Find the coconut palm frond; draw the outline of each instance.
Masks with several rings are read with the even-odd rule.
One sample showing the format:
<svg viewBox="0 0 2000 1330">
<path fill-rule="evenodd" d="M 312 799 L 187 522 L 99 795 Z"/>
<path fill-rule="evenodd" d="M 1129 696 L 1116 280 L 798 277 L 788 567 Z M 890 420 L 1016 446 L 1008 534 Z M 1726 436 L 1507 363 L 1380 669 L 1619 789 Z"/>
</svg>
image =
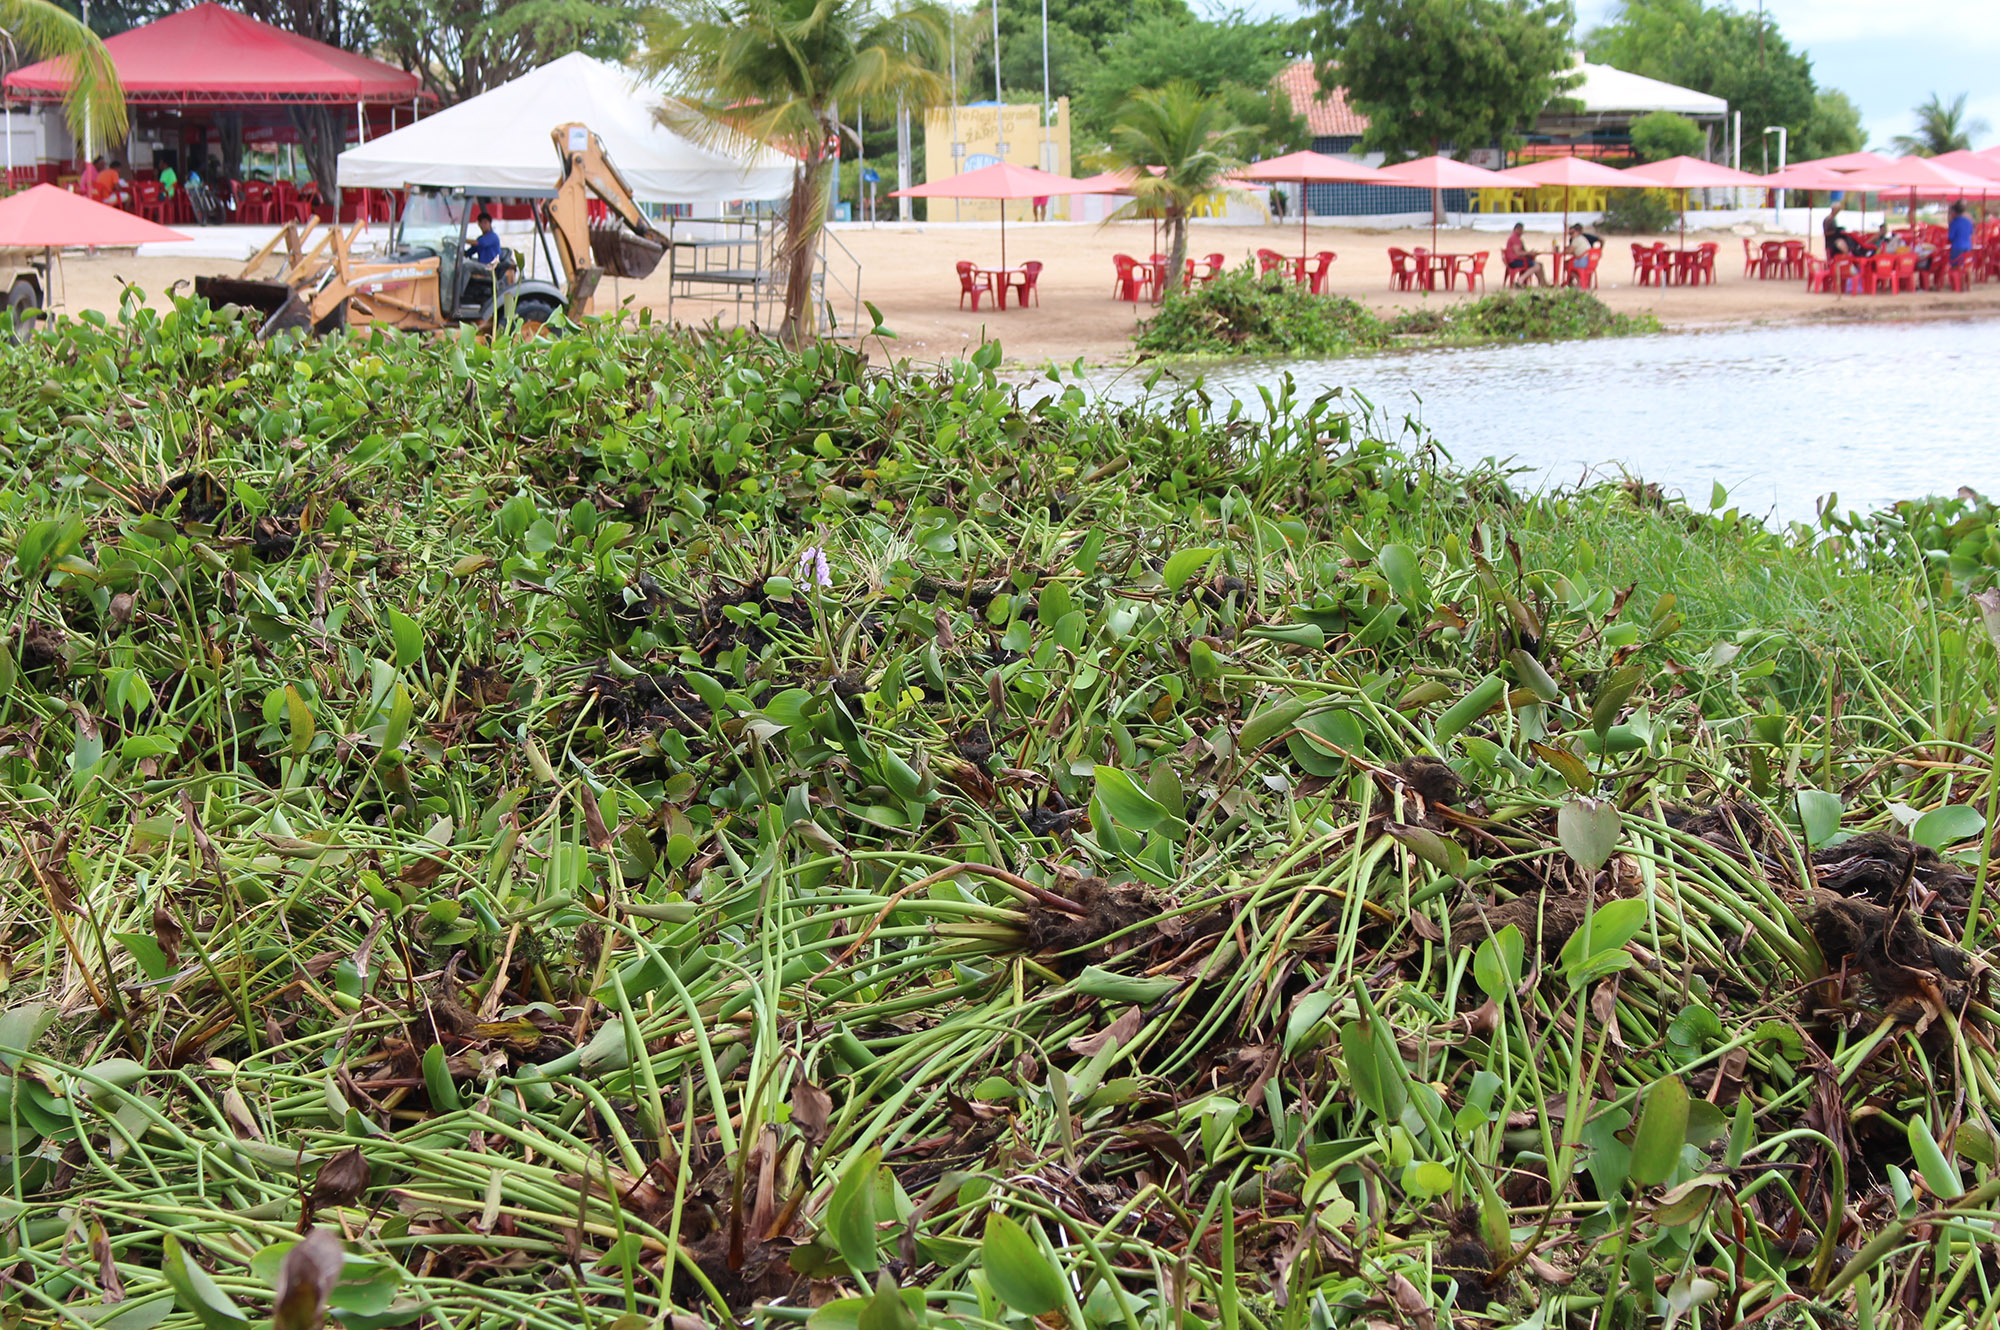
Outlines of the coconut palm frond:
<svg viewBox="0 0 2000 1330">
<path fill-rule="evenodd" d="M 102 43 L 83 23 L 47 0 L 0 0 L 0 29 L 24 55 L 62 62 L 71 84 L 65 99 L 66 118 L 73 133 L 81 140 L 87 137 L 101 144 L 123 138 L 128 124 L 123 91 L 114 64 Z"/>
</svg>

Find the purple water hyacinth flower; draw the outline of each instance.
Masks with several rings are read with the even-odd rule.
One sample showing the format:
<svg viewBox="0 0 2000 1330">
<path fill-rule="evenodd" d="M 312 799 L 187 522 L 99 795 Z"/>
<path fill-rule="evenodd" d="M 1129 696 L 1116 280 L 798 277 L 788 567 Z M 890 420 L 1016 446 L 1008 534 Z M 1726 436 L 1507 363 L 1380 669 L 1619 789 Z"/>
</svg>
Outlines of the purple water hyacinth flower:
<svg viewBox="0 0 2000 1330">
<path fill-rule="evenodd" d="M 799 560 L 799 579 L 820 587 L 831 587 L 831 579 L 828 560 L 822 547 L 814 546 L 806 548 L 801 554 Z"/>
</svg>

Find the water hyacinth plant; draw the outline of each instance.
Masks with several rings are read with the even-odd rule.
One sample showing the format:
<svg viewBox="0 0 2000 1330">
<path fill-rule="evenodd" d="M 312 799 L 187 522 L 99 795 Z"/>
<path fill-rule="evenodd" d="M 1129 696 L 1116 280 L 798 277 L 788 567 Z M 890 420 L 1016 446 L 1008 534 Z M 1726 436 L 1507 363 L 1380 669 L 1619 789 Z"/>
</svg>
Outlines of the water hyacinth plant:
<svg viewBox="0 0 2000 1330">
<path fill-rule="evenodd" d="M 1988 988 L 1995 658 L 1959 570 L 1860 518 L 1781 532 L 1632 483 L 1529 497 L 1494 466 L 1455 467 L 1422 438 L 1386 439 L 1341 395 L 1205 414 L 1195 392 L 1112 409 L 1065 382 L 1001 383 L 996 347 L 944 370 L 871 372 L 852 351 L 591 325 L 544 342 L 369 337 L 264 345 L 227 317 L 185 304 L 66 324 L 0 355 L 0 886 L 5 888 L 5 1304 L 22 1323 L 182 1329 L 718 1325 L 1296 1328 L 1364 1324 L 1983 1324 L 1995 1308 L 1996 1090 Z"/>
</svg>

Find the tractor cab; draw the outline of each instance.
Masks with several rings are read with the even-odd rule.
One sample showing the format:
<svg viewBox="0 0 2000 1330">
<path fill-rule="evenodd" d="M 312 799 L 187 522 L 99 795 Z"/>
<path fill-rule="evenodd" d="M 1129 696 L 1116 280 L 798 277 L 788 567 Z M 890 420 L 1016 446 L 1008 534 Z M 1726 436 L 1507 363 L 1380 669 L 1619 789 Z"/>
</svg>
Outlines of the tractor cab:
<svg viewBox="0 0 2000 1330">
<path fill-rule="evenodd" d="M 494 273 L 464 255 L 472 236 L 472 222 L 480 210 L 483 201 L 459 189 L 409 189 L 389 261 L 437 258 L 441 312 L 449 320 L 475 320 L 492 307 Z"/>
</svg>

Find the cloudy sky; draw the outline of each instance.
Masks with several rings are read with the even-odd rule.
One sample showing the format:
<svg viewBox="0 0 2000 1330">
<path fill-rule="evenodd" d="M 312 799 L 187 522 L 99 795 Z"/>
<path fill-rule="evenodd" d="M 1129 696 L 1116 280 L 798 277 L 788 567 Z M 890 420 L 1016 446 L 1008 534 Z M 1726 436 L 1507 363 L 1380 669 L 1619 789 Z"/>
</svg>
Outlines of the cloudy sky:
<svg viewBox="0 0 2000 1330">
<path fill-rule="evenodd" d="M 1988 132 L 1974 138 L 1975 148 L 2000 144 L 2000 3 L 1991 0 L 1766 0 L 1765 7 L 1792 46 L 1810 54 L 1818 84 L 1843 89 L 1861 108 L 1869 147 L 1882 148 L 1890 137 L 1911 128 L 1911 109 L 1935 91 L 1947 99 L 1968 92 L 1970 113 L 1988 122 Z M 1605 21 L 1616 6 L 1616 0 L 1577 0 L 1580 31 Z M 1251 12 L 1291 18 L 1301 12 L 1297 0 L 1247 0 Z M 1738 8 L 1754 8 L 1754 0 L 1738 0 Z M 1746 125 L 1746 150 L 1756 131 Z"/>
</svg>

